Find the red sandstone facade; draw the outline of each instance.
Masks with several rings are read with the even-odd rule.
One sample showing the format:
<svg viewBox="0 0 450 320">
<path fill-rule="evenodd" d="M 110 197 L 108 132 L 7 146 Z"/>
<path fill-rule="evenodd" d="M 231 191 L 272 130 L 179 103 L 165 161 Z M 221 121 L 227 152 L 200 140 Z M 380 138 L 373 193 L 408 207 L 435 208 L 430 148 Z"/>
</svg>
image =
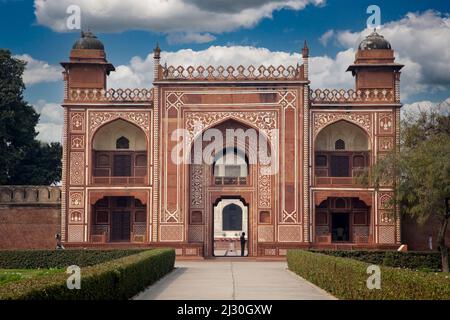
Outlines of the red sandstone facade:
<svg viewBox="0 0 450 320">
<path fill-rule="evenodd" d="M 400 97 L 399 86 L 401 65 L 395 63 L 391 48 L 358 50 L 354 64 L 348 67 L 357 80 L 355 90 L 312 90 L 308 74 L 309 51 L 305 43 L 302 53 L 303 58 L 296 66 L 264 67 L 177 67 L 162 65 L 159 47 L 154 52 L 154 80 L 152 89 L 107 89 L 107 75 L 115 69 L 107 60 L 103 47 L 76 46 L 71 52 L 69 62 L 63 63 L 65 81 L 61 234 L 66 246 L 174 246 L 180 256 L 212 256 L 214 252 L 214 211 L 223 199 L 231 199 L 246 209 L 248 221 L 248 255 L 253 256 L 284 256 L 288 248 L 301 247 L 346 248 L 397 248 L 401 243 L 400 220 L 393 217 L 394 208 L 388 205 L 393 186 L 387 185 L 378 191 L 358 185 L 354 178 L 361 171 L 389 152 L 395 151 L 399 143 Z M 265 174 L 261 164 L 247 164 L 245 176 L 222 177 L 217 175 L 212 164 L 176 164 L 170 159 L 177 142 L 170 138 L 175 129 L 184 129 L 189 148 L 211 127 L 223 133 L 228 129 L 256 129 L 270 145 L 269 154 L 277 154 L 278 171 L 274 174 Z M 249 143 L 241 141 L 233 148 L 247 157 L 254 151 Z M 230 147 L 224 142 L 224 150 Z"/>
</svg>

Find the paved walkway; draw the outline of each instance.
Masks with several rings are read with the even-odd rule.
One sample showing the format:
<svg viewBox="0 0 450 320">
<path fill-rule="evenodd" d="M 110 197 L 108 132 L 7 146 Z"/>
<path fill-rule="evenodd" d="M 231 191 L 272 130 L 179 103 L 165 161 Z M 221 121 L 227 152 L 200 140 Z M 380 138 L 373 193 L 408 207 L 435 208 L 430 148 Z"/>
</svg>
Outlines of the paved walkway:
<svg viewBox="0 0 450 320">
<path fill-rule="evenodd" d="M 175 270 L 138 295 L 133 299 L 142 300 L 235 300 L 261 300 L 265 299 L 272 300 L 304 300 L 335 299 L 333 296 L 288 270 L 286 262 L 282 261 L 241 261 L 234 259 L 203 261 L 177 261 Z"/>
</svg>

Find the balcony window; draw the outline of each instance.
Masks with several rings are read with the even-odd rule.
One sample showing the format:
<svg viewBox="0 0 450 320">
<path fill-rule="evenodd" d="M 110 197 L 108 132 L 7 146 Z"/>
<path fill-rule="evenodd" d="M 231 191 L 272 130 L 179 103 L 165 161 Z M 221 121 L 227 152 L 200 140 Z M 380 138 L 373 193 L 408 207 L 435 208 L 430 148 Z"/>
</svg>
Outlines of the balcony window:
<svg viewBox="0 0 450 320">
<path fill-rule="evenodd" d="M 356 183 L 354 177 L 358 176 L 370 162 L 370 141 L 368 135 L 362 128 L 357 125 L 344 120 L 341 120 L 326 127 L 320 131 L 314 143 L 315 153 L 315 183 L 318 185 L 340 185 L 351 186 Z"/>
<path fill-rule="evenodd" d="M 100 128 L 94 135 L 92 155 L 93 156 L 92 167 L 92 183 L 98 185 L 128 185 L 145 184 L 147 173 L 147 139 L 145 133 L 138 127 L 122 119 L 118 119 Z"/>
<path fill-rule="evenodd" d="M 248 168 L 248 164 L 245 155 L 241 152 L 236 149 L 225 149 L 222 153 L 218 155 L 214 163 L 214 183 L 217 185 L 243 185 L 247 184 Z"/>
</svg>

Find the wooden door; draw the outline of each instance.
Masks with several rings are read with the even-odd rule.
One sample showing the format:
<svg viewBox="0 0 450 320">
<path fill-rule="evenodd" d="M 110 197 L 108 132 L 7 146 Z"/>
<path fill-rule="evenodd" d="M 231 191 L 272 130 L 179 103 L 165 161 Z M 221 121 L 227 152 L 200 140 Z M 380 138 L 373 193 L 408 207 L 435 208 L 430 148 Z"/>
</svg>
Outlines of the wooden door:
<svg viewBox="0 0 450 320">
<path fill-rule="evenodd" d="M 114 155 L 114 161 L 113 176 L 120 177 L 127 177 L 131 176 L 131 155 Z"/>
<path fill-rule="evenodd" d="M 349 171 L 349 157 L 347 156 L 333 156 L 335 155 L 331 156 L 331 176 L 334 177 L 348 177 L 350 176 Z"/>
<path fill-rule="evenodd" d="M 130 211 L 116 211 L 112 213 L 111 230 L 111 241 L 130 241 L 131 230 Z"/>
</svg>

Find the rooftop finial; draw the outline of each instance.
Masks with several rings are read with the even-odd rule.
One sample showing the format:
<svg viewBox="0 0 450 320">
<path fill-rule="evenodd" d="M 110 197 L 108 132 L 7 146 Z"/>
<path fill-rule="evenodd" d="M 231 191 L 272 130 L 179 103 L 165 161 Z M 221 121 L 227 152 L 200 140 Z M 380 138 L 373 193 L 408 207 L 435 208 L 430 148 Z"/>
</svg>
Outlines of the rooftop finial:
<svg viewBox="0 0 450 320">
<path fill-rule="evenodd" d="M 305 58 L 309 57 L 309 50 L 306 39 L 304 42 L 304 45 L 302 49 L 302 54 L 303 58 Z"/>
<path fill-rule="evenodd" d="M 158 41 L 154 50 L 154 56 L 155 60 L 157 58 L 159 59 L 160 58 L 160 54 L 161 50 L 159 46 L 159 42 Z"/>
</svg>

